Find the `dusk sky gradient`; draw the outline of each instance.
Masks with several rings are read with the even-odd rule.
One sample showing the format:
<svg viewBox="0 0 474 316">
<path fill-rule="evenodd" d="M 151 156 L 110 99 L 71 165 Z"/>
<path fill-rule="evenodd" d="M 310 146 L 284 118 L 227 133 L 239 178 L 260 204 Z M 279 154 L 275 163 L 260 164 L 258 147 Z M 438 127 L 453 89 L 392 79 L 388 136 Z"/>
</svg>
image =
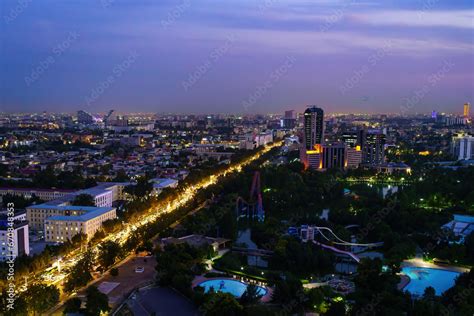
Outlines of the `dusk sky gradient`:
<svg viewBox="0 0 474 316">
<path fill-rule="evenodd" d="M 432 110 L 461 113 L 463 102 L 473 102 L 474 80 L 474 1 L 400 0 L 389 1 L 270 0 L 265 1 L 235 0 L 114 0 L 2 0 L 0 6 L 0 111 L 60 111 L 71 112 L 82 109 L 94 112 L 109 110 L 190 113 L 278 113 L 288 109 L 302 110 L 306 104 L 317 104 L 329 112 L 361 112 L 400 113 L 404 105 L 411 112 L 428 112 Z"/>
</svg>

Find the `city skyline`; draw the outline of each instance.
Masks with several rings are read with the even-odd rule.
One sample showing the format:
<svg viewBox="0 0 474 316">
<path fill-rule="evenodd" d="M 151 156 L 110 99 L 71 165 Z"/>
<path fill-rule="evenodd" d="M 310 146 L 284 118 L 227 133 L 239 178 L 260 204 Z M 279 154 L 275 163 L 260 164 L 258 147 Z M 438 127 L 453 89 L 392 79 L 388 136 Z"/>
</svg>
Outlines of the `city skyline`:
<svg viewBox="0 0 474 316">
<path fill-rule="evenodd" d="M 220 4 L 204 0 L 198 6 L 188 1 L 138 2 L 110 1 L 71 3 L 67 6 L 57 5 L 56 1 L 30 2 L 2 1 L 2 55 L 0 80 L 1 112 L 74 112 L 81 109 L 91 112 L 104 112 L 112 108 L 120 111 L 198 113 L 278 113 L 292 108 L 301 113 L 308 103 L 324 107 L 327 113 L 428 113 L 432 111 L 462 114 L 463 103 L 472 102 L 473 65 L 472 52 L 472 3 L 460 0 L 454 4 L 447 1 L 401 1 L 396 4 L 347 1 L 265 1 L 260 3 L 233 1 Z"/>
</svg>

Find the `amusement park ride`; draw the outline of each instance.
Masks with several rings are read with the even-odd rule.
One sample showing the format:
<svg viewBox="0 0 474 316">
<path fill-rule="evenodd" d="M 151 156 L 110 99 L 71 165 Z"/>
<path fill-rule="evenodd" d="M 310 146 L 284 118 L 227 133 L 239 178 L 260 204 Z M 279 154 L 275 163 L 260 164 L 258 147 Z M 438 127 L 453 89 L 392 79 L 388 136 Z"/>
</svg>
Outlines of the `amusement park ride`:
<svg viewBox="0 0 474 316">
<path fill-rule="evenodd" d="M 363 247 L 366 249 L 383 246 L 383 242 L 367 243 L 362 243 L 348 242 L 343 240 L 336 235 L 330 228 L 326 227 L 310 226 L 306 225 L 302 225 L 300 228 L 290 227 L 288 231 L 290 235 L 293 235 L 298 237 L 304 242 L 310 241 L 317 245 L 321 247 L 332 251 L 349 257 L 358 263 L 360 262 L 360 258 L 356 254 L 352 252 L 337 248 L 336 246 L 343 247 L 350 247 L 354 246 L 359 247 Z M 314 239 L 318 236 L 321 236 L 326 242 L 330 242 L 332 245 L 325 244 Z"/>
<path fill-rule="evenodd" d="M 299 238 L 304 242 L 310 241 L 315 244 L 325 249 L 327 249 L 339 254 L 347 256 L 359 263 L 360 259 L 355 253 L 341 248 L 354 247 L 361 247 L 367 249 L 383 246 L 383 242 L 365 243 L 347 242 L 340 238 L 328 227 L 321 227 L 315 226 L 303 225 L 300 227 L 290 227 L 288 233 Z M 255 171 L 252 182 L 249 201 L 244 200 L 242 197 L 238 197 L 236 203 L 236 210 L 237 218 L 242 218 L 255 219 L 259 221 L 264 221 L 265 217 L 265 210 L 264 212 L 261 189 L 260 171 Z M 320 235 L 320 241 L 316 241 Z"/>
<path fill-rule="evenodd" d="M 248 201 L 244 200 L 242 197 L 238 197 L 236 203 L 236 209 L 237 217 L 240 218 L 244 217 L 245 218 L 256 219 L 259 221 L 264 221 L 265 217 L 265 212 L 263 208 L 263 204 L 261 190 L 260 171 L 255 171 L 252 182 L 250 193 L 250 200 Z"/>
</svg>

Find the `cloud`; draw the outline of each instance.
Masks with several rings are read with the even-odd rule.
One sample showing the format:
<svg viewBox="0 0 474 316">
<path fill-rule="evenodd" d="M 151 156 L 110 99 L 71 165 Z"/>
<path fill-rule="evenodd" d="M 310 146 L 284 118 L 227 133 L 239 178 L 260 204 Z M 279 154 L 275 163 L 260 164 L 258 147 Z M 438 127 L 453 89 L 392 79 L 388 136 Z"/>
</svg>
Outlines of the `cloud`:
<svg viewBox="0 0 474 316">
<path fill-rule="evenodd" d="M 474 44 L 450 40 L 401 37 L 368 34 L 360 32 L 339 31 L 320 32 L 316 31 L 292 31 L 249 29 L 228 29 L 200 28 L 190 32 L 186 31 L 179 35 L 190 40 L 209 40 L 222 41 L 229 34 L 234 34 L 239 39 L 236 49 L 243 49 L 248 48 L 250 52 L 263 49 L 274 51 L 308 54 L 356 53 L 365 50 L 389 49 L 391 53 L 402 55 L 419 56 L 433 55 L 443 53 L 471 53 L 474 48 Z"/>
<path fill-rule="evenodd" d="M 418 27 L 447 27 L 473 29 L 474 27 L 474 10 L 452 10 L 440 11 L 418 10 L 382 10 L 380 11 L 371 11 L 351 14 L 352 18 L 359 22 L 375 25 L 392 25 Z"/>
</svg>

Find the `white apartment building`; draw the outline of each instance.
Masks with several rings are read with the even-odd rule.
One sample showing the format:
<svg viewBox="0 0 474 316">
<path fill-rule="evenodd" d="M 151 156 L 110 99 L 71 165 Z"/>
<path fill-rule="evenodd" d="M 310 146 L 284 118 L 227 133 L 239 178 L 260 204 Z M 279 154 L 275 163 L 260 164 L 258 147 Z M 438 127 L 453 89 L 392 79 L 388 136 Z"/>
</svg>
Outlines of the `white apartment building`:
<svg viewBox="0 0 474 316">
<path fill-rule="evenodd" d="M 459 160 L 469 160 L 474 159 L 474 136 L 467 134 L 462 133 L 457 135 L 453 136 L 451 150 L 452 148 L 452 154 Z"/>
<path fill-rule="evenodd" d="M 94 235 L 96 231 L 100 229 L 103 222 L 107 220 L 116 218 L 116 209 L 111 207 L 69 206 L 62 206 L 42 204 L 40 205 L 35 205 L 27 207 L 27 217 L 30 222 L 33 230 L 44 232 L 45 241 L 52 242 L 63 242 L 71 238 L 75 235 L 81 232 L 87 234 L 89 239 Z"/>
<path fill-rule="evenodd" d="M 92 238 L 97 231 L 101 228 L 103 222 L 112 219 L 116 219 L 116 209 L 108 207 L 95 207 L 87 208 L 82 207 L 82 209 L 77 211 L 78 215 L 69 216 L 65 215 L 52 216 L 46 219 L 44 225 L 45 231 L 44 235 L 47 242 L 63 242 L 71 239 L 77 234 L 82 232 L 82 233 L 86 234 L 88 239 Z"/>
<path fill-rule="evenodd" d="M 10 226 L 8 219 L 0 219 L 0 261 L 4 261 L 12 257 L 14 258 L 18 256 L 25 255 L 29 255 L 29 237 L 28 222 L 24 221 L 13 221 Z"/>
</svg>

